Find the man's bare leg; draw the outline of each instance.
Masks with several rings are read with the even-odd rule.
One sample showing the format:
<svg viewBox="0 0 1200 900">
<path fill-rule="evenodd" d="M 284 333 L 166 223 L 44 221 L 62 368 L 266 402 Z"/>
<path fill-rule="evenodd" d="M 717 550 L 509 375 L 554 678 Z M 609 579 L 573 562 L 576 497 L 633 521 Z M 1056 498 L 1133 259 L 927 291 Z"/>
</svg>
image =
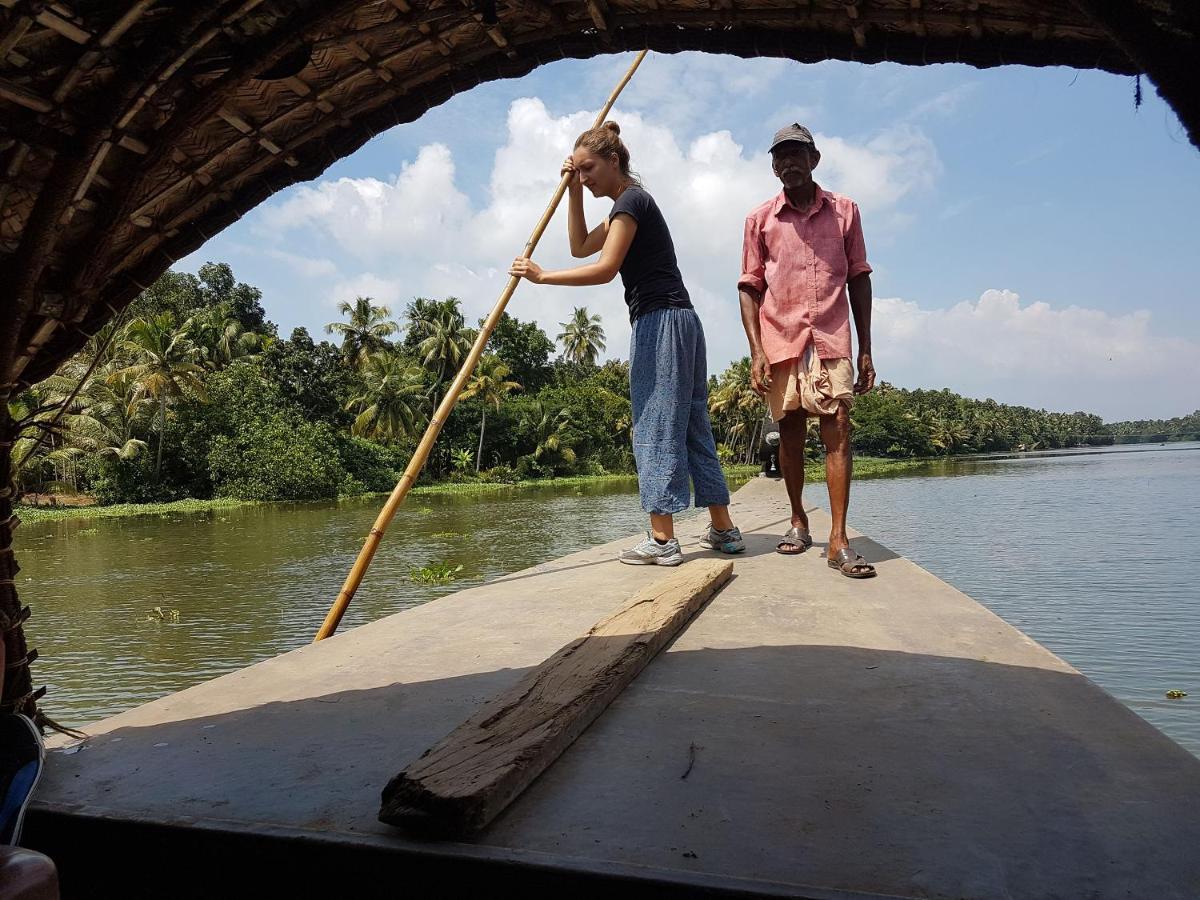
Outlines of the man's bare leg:
<svg viewBox="0 0 1200 900">
<path fill-rule="evenodd" d="M 835 415 L 820 417 L 820 431 L 826 454 L 826 479 L 829 496 L 832 525 L 827 552 L 830 559 L 840 550 L 849 546 L 846 530 L 846 524 L 852 469 L 852 458 L 850 446 L 850 435 L 851 429 L 848 407 L 843 402 Z"/>
<path fill-rule="evenodd" d="M 804 484 L 804 452 L 807 433 L 807 419 L 804 409 L 798 409 L 786 413 L 779 423 L 780 434 L 779 455 L 779 463 L 790 501 L 792 526 L 807 532 L 809 528 L 808 518 L 804 510 L 802 495 Z"/>
</svg>

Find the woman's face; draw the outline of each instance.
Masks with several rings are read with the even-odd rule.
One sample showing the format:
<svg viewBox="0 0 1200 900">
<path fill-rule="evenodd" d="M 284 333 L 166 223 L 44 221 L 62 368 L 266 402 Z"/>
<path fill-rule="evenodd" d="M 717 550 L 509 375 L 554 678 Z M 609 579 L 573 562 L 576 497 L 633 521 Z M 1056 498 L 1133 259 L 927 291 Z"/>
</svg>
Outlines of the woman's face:
<svg viewBox="0 0 1200 900">
<path fill-rule="evenodd" d="M 580 175 L 581 183 L 597 197 L 614 195 L 621 184 L 623 179 L 616 154 L 606 157 L 599 156 L 583 147 L 577 147 L 571 156 Z"/>
</svg>

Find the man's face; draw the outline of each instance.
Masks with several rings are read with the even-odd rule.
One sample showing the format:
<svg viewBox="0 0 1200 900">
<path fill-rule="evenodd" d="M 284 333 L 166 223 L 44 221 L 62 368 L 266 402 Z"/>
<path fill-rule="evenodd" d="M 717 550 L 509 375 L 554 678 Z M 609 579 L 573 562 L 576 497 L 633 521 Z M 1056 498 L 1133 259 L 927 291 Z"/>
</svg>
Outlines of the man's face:
<svg viewBox="0 0 1200 900">
<path fill-rule="evenodd" d="M 780 179 L 785 189 L 803 188 L 811 182 L 813 170 L 820 156 L 811 145 L 797 141 L 788 141 L 775 148 L 772 152 L 772 162 L 774 174 Z"/>
</svg>

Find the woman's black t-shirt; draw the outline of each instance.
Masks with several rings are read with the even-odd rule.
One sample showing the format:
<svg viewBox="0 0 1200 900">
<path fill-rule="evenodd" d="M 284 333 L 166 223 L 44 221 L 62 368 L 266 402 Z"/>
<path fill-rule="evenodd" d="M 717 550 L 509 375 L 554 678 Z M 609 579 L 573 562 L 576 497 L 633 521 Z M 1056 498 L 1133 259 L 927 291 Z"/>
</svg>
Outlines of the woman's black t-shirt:
<svg viewBox="0 0 1200 900">
<path fill-rule="evenodd" d="M 652 196 L 643 187 L 631 185 L 616 199 L 609 216 L 610 224 L 618 214 L 627 214 L 637 222 L 637 230 L 620 270 L 631 322 L 647 312 L 662 308 L 693 308 L 678 266 L 672 239 L 664 218 Z"/>
</svg>

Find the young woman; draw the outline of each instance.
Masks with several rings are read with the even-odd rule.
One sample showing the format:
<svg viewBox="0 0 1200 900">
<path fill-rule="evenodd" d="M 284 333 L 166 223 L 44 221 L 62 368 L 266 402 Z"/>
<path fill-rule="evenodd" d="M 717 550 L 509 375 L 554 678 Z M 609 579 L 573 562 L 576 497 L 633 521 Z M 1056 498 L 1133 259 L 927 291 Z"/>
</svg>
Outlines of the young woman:
<svg viewBox="0 0 1200 900">
<path fill-rule="evenodd" d="M 715 450 L 707 406 L 706 350 L 703 330 L 680 274 L 670 233 L 657 204 L 629 168 L 629 152 L 620 138 L 618 125 L 611 121 L 581 134 L 561 173 L 574 175 L 569 186 L 568 230 L 572 255 L 581 259 L 600 253 L 598 261 L 567 270 L 545 271 L 528 258 L 516 258 L 509 273 L 537 284 L 580 286 L 608 284 L 620 273 L 632 324 L 630 367 L 634 451 L 642 506 L 650 515 L 651 529 L 645 541 L 621 553 L 618 559 L 627 564 L 679 565 L 683 556 L 673 528 L 673 515 L 689 507 L 689 478 L 694 485 L 696 507 L 708 507 L 712 522 L 700 545 L 730 554 L 744 551 L 743 537 L 728 515 L 729 492 Z M 609 216 L 590 232 L 585 222 L 582 191 L 585 186 L 596 196 L 615 200 Z"/>
</svg>

